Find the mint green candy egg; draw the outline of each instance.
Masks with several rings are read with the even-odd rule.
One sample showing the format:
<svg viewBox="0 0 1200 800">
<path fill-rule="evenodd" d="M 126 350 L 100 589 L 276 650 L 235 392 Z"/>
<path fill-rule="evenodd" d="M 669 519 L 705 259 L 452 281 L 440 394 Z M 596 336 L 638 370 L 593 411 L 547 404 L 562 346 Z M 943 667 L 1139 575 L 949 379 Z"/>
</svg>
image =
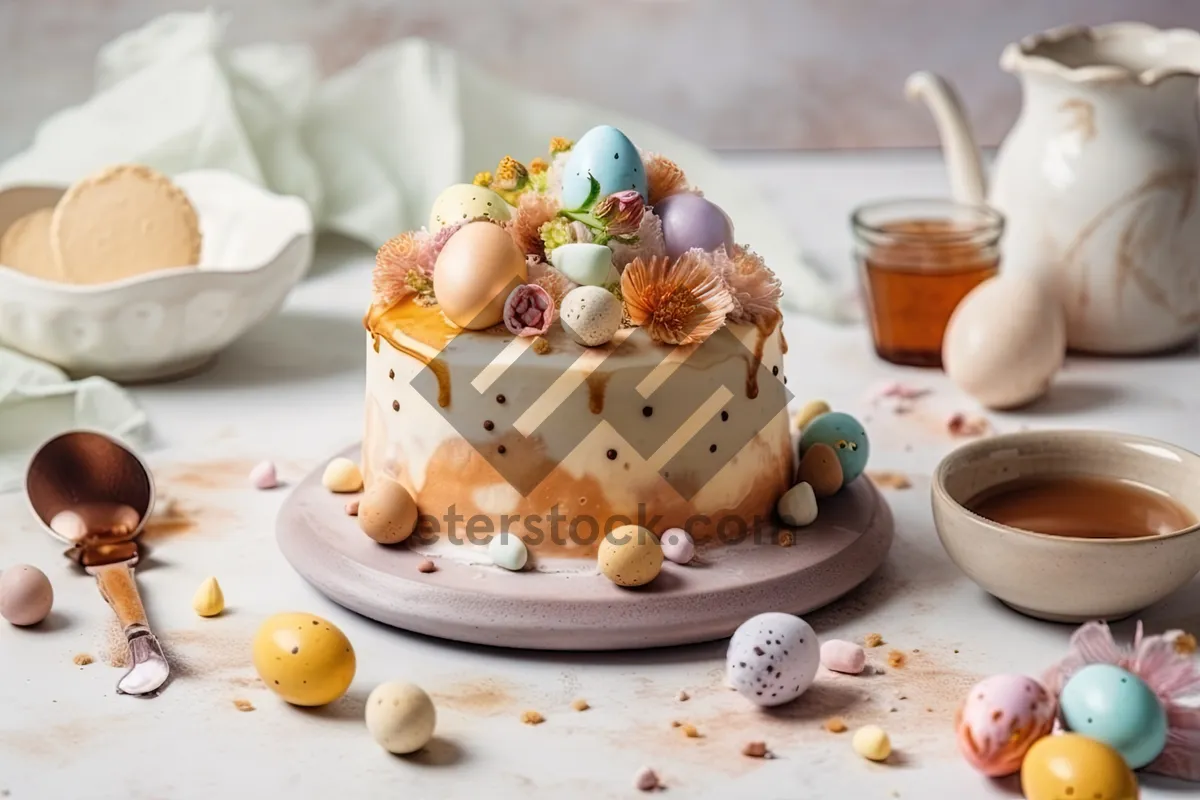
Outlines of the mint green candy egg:
<svg viewBox="0 0 1200 800">
<path fill-rule="evenodd" d="M 1130 768 L 1136 770 L 1152 762 L 1163 750 L 1167 737 L 1167 718 L 1164 708 L 1151 688 L 1136 675 L 1112 664 L 1093 664 L 1083 668 L 1070 678 L 1061 693 L 1060 706 L 1064 722 L 1070 730 L 1109 745 L 1120 753 Z"/>
<path fill-rule="evenodd" d="M 843 475 L 843 485 L 848 484 L 861 475 L 867 464 L 869 453 L 869 442 L 864 426 L 851 415 L 840 412 L 827 412 L 816 417 L 806 426 L 800 440 L 799 448 L 801 455 L 812 445 L 818 443 L 826 444 L 834 450 L 839 460 Z"/>
</svg>

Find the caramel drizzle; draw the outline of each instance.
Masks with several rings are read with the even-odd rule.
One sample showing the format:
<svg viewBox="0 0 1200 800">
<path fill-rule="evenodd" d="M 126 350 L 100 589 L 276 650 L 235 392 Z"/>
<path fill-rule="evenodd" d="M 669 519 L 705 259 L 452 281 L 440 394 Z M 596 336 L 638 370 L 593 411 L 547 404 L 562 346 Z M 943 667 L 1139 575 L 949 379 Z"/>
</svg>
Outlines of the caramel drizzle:
<svg viewBox="0 0 1200 800">
<path fill-rule="evenodd" d="M 756 339 L 752 357 L 747 359 L 747 365 L 746 394 L 749 399 L 756 399 L 759 393 L 758 378 L 758 370 L 762 362 L 766 340 L 774 331 L 780 319 L 779 315 L 774 315 L 756 322 Z"/>
<path fill-rule="evenodd" d="M 427 309 L 417 306 L 410 301 L 405 300 L 384 308 L 372 306 L 364 317 L 364 326 L 372 338 L 374 350 L 379 352 L 381 338 L 386 339 L 393 348 L 416 359 L 428 367 L 435 377 L 438 385 L 438 405 L 443 408 L 449 407 L 451 402 L 451 377 L 447 365 L 441 360 L 429 356 L 404 344 L 380 329 L 384 319 L 393 313 L 421 320 L 427 328 L 431 326 L 434 314 L 441 315 L 436 309 Z M 452 329 L 442 323 L 446 333 L 442 337 L 441 347 L 436 347 L 435 342 L 426 342 L 439 351 L 453 338 Z"/>
<path fill-rule="evenodd" d="M 587 376 L 586 381 L 589 393 L 589 409 L 592 414 L 597 415 L 602 413 L 604 408 L 606 388 L 608 384 L 611 374 L 601 374 L 597 372 L 592 372 Z"/>
</svg>

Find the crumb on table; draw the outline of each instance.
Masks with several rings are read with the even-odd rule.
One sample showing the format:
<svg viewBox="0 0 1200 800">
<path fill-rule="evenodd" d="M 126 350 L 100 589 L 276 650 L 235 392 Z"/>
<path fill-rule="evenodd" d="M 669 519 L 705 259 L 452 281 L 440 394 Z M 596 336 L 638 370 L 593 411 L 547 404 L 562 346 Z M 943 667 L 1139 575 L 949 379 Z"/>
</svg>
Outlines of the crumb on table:
<svg viewBox="0 0 1200 800">
<path fill-rule="evenodd" d="M 689 700 L 690 696 L 686 690 L 681 689 L 677 694 L 676 699 L 681 702 Z"/>
<path fill-rule="evenodd" d="M 243 699 L 233 699 L 233 704 L 238 711 L 243 712 L 250 712 L 256 710 L 254 705 L 250 701 Z"/>
<path fill-rule="evenodd" d="M 868 471 L 868 477 L 880 488 L 896 490 L 903 490 L 911 488 L 912 484 L 907 475 L 901 472 L 893 471 Z"/>
<path fill-rule="evenodd" d="M 686 738 L 700 738 L 701 734 L 695 726 L 689 723 L 683 723 L 680 727 Z"/>
<path fill-rule="evenodd" d="M 579 698 L 573 701 L 571 705 L 574 710 L 580 712 L 588 710 L 591 707 L 585 699 Z"/>
<path fill-rule="evenodd" d="M 649 792 L 661 788 L 660 780 L 656 772 L 648 767 L 644 767 L 635 775 L 634 784 L 637 789 L 644 792 Z"/>
<path fill-rule="evenodd" d="M 418 564 L 417 568 L 418 572 L 426 574 L 436 572 L 438 568 L 434 562 L 429 559 L 425 559 Z"/>
<path fill-rule="evenodd" d="M 741 752 L 745 756 L 755 758 L 765 758 L 768 752 L 765 742 L 761 741 L 752 741 L 745 744 Z"/>
<path fill-rule="evenodd" d="M 824 722 L 824 727 L 828 732 L 835 733 L 844 733 L 848 728 L 846 722 L 840 717 L 831 717 Z"/>
<path fill-rule="evenodd" d="M 780 531 L 778 538 L 778 544 L 782 547 L 791 547 L 794 542 L 794 535 L 789 531 Z"/>
<path fill-rule="evenodd" d="M 551 347 L 547 339 L 541 336 L 536 336 L 532 344 L 532 348 L 535 353 L 539 355 L 544 355 L 550 352 Z"/>
<path fill-rule="evenodd" d="M 76 654 L 73 659 L 74 664 L 81 666 L 85 666 L 94 663 L 94 659 L 90 654 L 84 653 Z"/>
<path fill-rule="evenodd" d="M 893 668 L 903 668 L 908 660 L 906 654 L 901 651 L 892 649 L 888 654 L 887 659 L 888 665 Z"/>
<path fill-rule="evenodd" d="M 885 643 L 883 637 L 878 633 L 868 633 L 864 638 L 864 645 L 869 648 L 878 647 Z"/>
<path fill-rule="evenodd" d="M 531 725 L 538 725 L 544 722 L 545 720 L 544 716 L 535 710 L 525 710 L 521 716 L 521 720 L 524 724 Z"/>
</svg>

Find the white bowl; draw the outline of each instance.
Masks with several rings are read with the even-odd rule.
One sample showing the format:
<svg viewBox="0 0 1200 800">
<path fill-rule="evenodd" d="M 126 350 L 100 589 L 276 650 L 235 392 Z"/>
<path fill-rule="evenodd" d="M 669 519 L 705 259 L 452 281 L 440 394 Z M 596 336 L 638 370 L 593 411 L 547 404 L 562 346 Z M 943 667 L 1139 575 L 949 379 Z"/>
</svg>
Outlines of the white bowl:
<svg viewBox="0 0 1200 800">
<path fill-rule="evenodd" d="M 276 311 L 310 266 L 314 245 L 313 220 L 307 205 L 298 198 L 275 195 L 229 172 L 205 170 L 185 173 L 173 178 L 196 206 L 203 237 L 201 261 L 199 267 L 169 268 L 105 284 L 80 286 L 39 279 L 0 264 L 0 344 L 51 363 L 74 376 L 99 375 L 121 382 L 160 380 L 197 371 L 250 328 Z M 0 235 L 23 214 L 55 204 L 66 187 L 16 186 L 0 190 Z"/>
</svg>

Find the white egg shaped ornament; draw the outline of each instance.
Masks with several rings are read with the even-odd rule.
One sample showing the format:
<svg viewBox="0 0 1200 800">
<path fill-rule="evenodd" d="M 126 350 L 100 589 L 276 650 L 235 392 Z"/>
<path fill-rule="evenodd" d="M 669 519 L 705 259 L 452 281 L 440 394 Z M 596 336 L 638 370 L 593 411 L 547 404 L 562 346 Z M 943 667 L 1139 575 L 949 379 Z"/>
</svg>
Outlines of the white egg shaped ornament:
<svg viewBox="0 0 1200 800">
<path fill-rule="evenodd" d="M 755 616 L 743 623 L 733 634 L 727 651 L 726 668 L 728 683 L 744 697 L 759 706 L 768 707 L 781 705 L 797 699 L 813 684 L 820 662 L 820 644 L 811 626 L 802 619 L 793 615 L 779 612 L 770 612 Z"/>
</svg>

